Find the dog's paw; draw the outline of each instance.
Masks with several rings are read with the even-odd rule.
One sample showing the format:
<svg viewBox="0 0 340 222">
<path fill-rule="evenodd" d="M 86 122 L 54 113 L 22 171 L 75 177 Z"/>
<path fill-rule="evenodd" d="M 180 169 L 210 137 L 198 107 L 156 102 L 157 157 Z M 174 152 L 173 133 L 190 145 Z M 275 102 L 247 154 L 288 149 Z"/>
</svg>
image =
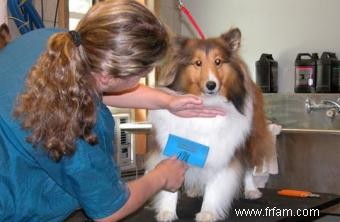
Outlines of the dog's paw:
<svg viewBox="0 0 340 222">
<path fill-rule="evenodd" d="M 202 211 L 197 214 L 196 215 L 196 221 L 199 222 L 213 222 L 218 220 L 217 216 L 214 214 L 208 211 Z"/>
<path fill-rule="evenodd" d="M 255 190 L 245 190 L 244 195 L 246 199 L 257 199 L 262 197 L 262 192 L 261 192 L 257 189 Z"/>
<path fill-rule="evenodd" d="M 163 211 L 159 212 L 156 216 L 156 220 L 159 222 L 171 222 L 179 218 L 177 217 L 176 212 L 168 211 L 167 211 Z"/>
</svg>

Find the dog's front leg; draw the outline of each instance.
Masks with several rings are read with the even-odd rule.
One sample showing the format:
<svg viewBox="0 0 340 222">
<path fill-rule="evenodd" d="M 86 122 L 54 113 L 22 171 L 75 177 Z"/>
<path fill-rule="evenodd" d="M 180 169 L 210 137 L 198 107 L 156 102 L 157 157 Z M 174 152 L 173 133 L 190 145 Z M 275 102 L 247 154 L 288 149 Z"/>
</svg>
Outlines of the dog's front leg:
<svg viewBox="0 0 340 222">
<path fill-rule="evenodd" d="M 261 197 L 262 197 L 262 195 L 261 191 L 257 189 L 256 184 L 255 186 L 253 175 L 251 170 L 247 170 L 245 174 L 244 181 L 244 195 L 246 199 L 257 199 Z"/>
<path fill-rule="evenodd" d="M 213 175 L 209 179 L 209 181 L 206 186 L 202 205 L 201 210 L 196 216 L 196 221 L 201 222 L 211 222 L 223 219 L 225 218 L 229 211 L 233 200 L 238 193 L 240 189 L 242 172 L 242 168 L 241 164 L 237 161 L 237 163 L 230 164 L 233 166 L 221 170 Z"/>
<path fill-rule="evenodd" d="M 176 208 L 178 197 L 178 192 L 173 193 L 165 191 L 162 191 L 158 194 L 157 194 L 154 200 L 153 205 L 156 211 L 156 217 L 157 221 L 162 222 L 169 222 L 173 221 L 177 219 Z"/>
</svg>

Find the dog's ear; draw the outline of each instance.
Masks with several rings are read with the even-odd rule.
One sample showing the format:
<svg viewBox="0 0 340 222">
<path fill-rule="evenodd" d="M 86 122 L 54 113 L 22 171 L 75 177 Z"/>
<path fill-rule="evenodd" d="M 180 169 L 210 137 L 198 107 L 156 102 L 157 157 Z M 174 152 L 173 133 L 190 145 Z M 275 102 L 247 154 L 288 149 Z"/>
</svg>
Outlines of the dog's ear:
<svg viewBox="0 0 340 222">
<path fill-rule="evenodd" d="M 221 35 L 221 38 L 225 41 L 228 46 L 232 51 L 236 51 L 240 48 L 241 40 L 241 31 L 237 28 L 232 28 L 227 32 Z"/>
<path fill-rule="evenodd" d="M 173 40 L 173 45 L 174 49 L 178 54 L 178 51 L 182 49 L 187 43 L 189 39 L 186 37 L 180 36 L 176 36 Z"/>
<path fill-rule="evenodd" d="M 187 43 L 189 39 L 185 37 L 179 36 L 175 36 L 177 37 L 172 38 L 170 42 L 170 45 L 167 56 L 166 55 L 165 61 L 160 71 L 160 75 L 157 82 L 158 85 L 161 86 L 167 87 L 171 85 L 175 80 L 178 73 L 182 58 L 181 57 L 181 52 Z"/>
</svg>

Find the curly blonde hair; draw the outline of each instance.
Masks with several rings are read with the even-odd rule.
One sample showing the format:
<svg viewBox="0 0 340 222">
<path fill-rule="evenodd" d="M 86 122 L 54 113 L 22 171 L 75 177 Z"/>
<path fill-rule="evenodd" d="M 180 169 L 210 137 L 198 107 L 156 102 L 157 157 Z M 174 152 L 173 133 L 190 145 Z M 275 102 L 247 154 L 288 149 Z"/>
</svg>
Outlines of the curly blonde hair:
<svg viewBox="0 0 340 222">
<path fill-rule="evenodd" d="M 100 99 L 101 93 L 97 87 L 94 75 L 104 73 L 121 78 L 132 75 L 142 75 L 150 71 L 166 54 L 168 43 L 168 35 L 165 28 L 157 18 L 144 6 L 133 0 L 118 0 L 114 1 L 106 1 L 95 4 L 78 24 L 76 30 L 80 37 L 80 45 L 75 44 L 69 32 L 56 33 L 49 38 L 46 51 L 40 57 L 31 70 L 26 81 L 26 89 L 19 97 L 13 115 L 20 120 L 23 128 L 30 131 L 30 136 L 26 139 L 35 146 L 44 147 L 52 158 L 58 162 L 65 155 L 72 155 L 75 150 L 75 142 L 78 137 L 93 145 L 97 143 L 97 138 L 92 130 L 96 122 L 96 106 Z"/>
</svg>

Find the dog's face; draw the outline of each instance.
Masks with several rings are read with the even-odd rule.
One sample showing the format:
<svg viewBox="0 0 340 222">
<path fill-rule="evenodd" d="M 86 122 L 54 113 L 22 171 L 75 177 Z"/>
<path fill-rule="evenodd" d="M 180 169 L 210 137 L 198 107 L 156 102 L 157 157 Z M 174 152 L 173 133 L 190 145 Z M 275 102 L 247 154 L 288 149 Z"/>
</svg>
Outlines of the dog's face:
<svg viewBox="0 0 340 222">
<path fill-rule="evenodd" d="M 7 45 L 11 38 L 8 26 L 5 23 L 0 26 L 0 49 L 3 48 Z"/>
<path fill-rule="evenodd" d="M 160 79 L 160 85 L 168 87 L 176 91 L 198 95 L 221 95 L 226 97 L 229 101 L 233 102 L 236 108 L 242 113 L 246 91 L 244 84 L 245 71 L 243 68 L 243 63 L 238 54 L 238 50 L 240 46 L 240 42 L 241 34 L 239 29 L 232 29 L 217 38 L 212 38 L 205 40 L 181 38 L 177 38 L 172 46 L 173 50 L 165 69 Z"/>
</svg>

